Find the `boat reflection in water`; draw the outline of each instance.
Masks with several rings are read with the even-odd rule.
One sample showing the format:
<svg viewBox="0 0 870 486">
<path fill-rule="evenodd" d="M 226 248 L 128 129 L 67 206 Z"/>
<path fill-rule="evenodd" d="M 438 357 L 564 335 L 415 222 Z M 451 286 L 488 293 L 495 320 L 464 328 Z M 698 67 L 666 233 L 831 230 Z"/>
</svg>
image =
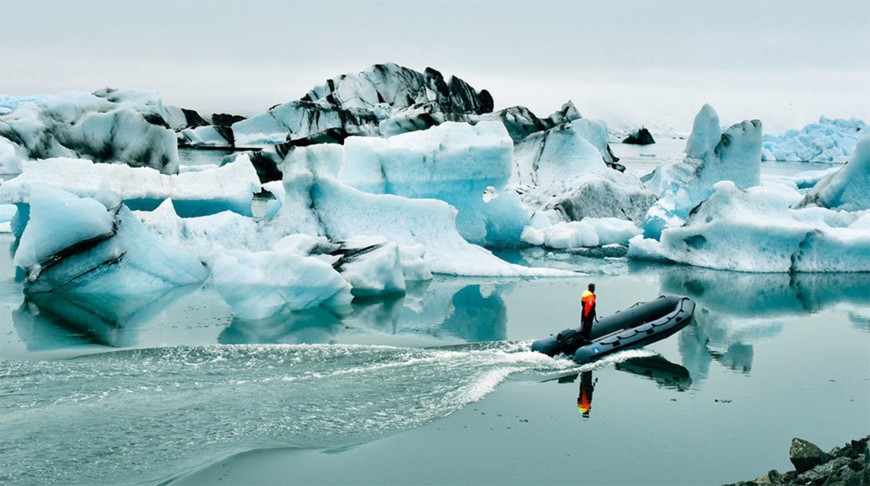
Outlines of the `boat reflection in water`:
<svg viewBox="0 0 870 486">
<path fill-rule="evenodd" d="M 645 379 L 653 380 L 659 387 L 671 389 L 681 392 L 689 389 L 692 383 L 689 370 L 681 365 L 671 362 L 659 354 L 654 356 L 633 357 L 615 364 L 615 369 Z M 593 378 L 593 369 L 557 378 L 559 383 L 574 383 L 579 375 L 580 379 L 579 391 L 577 398 L 577 406 L 578 410 L 584 418 L 589 418 L 591 414 L 593 394 L 598 382 L 598 378 Z"/>
</svg>

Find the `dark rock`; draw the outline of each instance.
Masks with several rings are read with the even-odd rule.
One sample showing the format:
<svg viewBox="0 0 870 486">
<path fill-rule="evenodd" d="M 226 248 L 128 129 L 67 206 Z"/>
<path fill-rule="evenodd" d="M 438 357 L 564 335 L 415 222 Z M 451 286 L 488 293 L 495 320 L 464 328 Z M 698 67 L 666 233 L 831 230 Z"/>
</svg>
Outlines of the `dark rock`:
<svg viewBox="0 0 870 486">
<path fill-rule="evenodd" d="M 797 438 L 793 439 L 790 454 L 793 464 L 798 456 L 805 458 L 798 462 L 802 465 L 797 470 L 781 474 L 775 470 L 770 471 L 767 475 L 760 477 L 753 481 L 734 483 L 745 486 L 759 484 L 844 485 L 870 485 L 870 450 L 867 445 L 869 437 L 865 437 L 850 442 L 842 447 L 836 447 L 826 454 L 813 444 Z M 805 464 L 816 461 L 820 461 L 809 468 L 805 468 Z"/>
<path fill-rule="evenodd" d="M 631 133 L 622 142 L 626 144 L 646 145 L 655 144 L 655 141 L 650 132 L 645 128 L 641 128 Z"/>
<path fill-rule="evenodd" d="M 790 460 L 799 474 L 809 470 L 818 465 L 827 461 L 828 457 L 822 450 L 815 445 L 809 442 L 799 438 L 793 438 L 789 453 Z"/>
</svg>

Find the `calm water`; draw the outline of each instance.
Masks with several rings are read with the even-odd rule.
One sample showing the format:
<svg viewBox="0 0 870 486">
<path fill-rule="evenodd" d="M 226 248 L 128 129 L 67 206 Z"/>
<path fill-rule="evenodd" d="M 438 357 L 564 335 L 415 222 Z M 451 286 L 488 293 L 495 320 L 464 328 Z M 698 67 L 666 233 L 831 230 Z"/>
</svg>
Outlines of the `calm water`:
<svg viewBox="0 0 870 486">
<path fill-rule="evenodd" d="M 516 458 L 490 457 L 511 464 L 498 479 L 510 483 L 524 477 L 512 469 L 546 459 L 526 450 L 535 443 L 554 458 L 580 447 L 586 452 L 588 478 L 620 482 L 657 478 L 663 482 L 713 483 L 752 477 L 782 464 L 791 436 L 804 436 L 827 448 L 870 432 L 870 274 L 756 275 L 701 270 L 680 266 L 638 265 L 620 258 L 607 259 L 533 251 L 505 256 L 530 264 L 574 268 L 586 274 L 578 279 L 509 281 L 440 279 L 414 289 L 406 297 L 358 303 L 342 315 L 318 311 L 258 322 L 236 320 L 210 287 L 197 288 L 125 302 L 51 297 L 25 300 L 9 269 L 11 237 L 3 234 L 0 330 L 0 484 L 156 483 L 228 455 L 252 449 L 278 447 L 323 449 L 370 442 L 441 421 L 502 390 L 523 397 L 511 405 L 515 414 L 531 417 L 535 428 L 513 429 L 514 446 L 497 445 L 487 451 L 524 452 Z M 694 323 L 672 338 L 584 368 L 527 351 L 531 340 L 577 324 L 579 291 L 589 279 L 597 283 L 602 315 L 666 292 L 689 295 L 699 303 Z M 586 418 L 575 407 L 585 370 L 596 375 L 594 406 Z M 477 459 L 452 458 L 456 466 L 443 471 L 442 482 L 462 482 L 472 478 Z M 640 454 L 645 464 L 613 471 L 615 450 Z M 691 459 L 684 467 L 673 469 L 674 456 Z M 534 477 L 559 483 L 565 478 L 554 474 Z"/>
<path fill-rule="evenodd" d="M 343 481 L 382 483 L 384 476 L 364 476 L 388 469 L 399 484 L 425 470 L 430 483 L 598 483 L 713 484 L 753 478 L 774 467 L 788 470 L 787 449 L 792 436 L 804 437 L 827 449 L 870 432 L 870 274 L 756 275 L 630 262 L 616 255 L 589 256 L 533 250 L 503 254 L 504 258 L 528 265 L 567 268 L 580 272 L 578 279 L 500 280 L 441 278 L 410 289 L 405 297 L 359 301 L 340 314 L 317 310 L 256 322 L 237 320 L 209 286 L 123 300 L 54 295 L 25 298 L 11 266 L 12 236 L 0 233 L 0 484 L 157 484 L 243 451 L 277 447 L 326 452 L 288 461 L 304 483 L 322 479 L 310 463 L 341 464 L 354 456 L 370 467 L 349 470 Z M 529 352 L 530 341 L 577 324 L 579 294 L 589 280 L 597 283 L 601 316 L 664 293 L 688 295 L 698 303 L 694 322 L 673 338 L 584 367 Z M 595 384 L 590 413 L 578 414 L 577 398 Z M 643 173 L 645 156 L 639 152 L 628 169 Z M 581 477 L 566 476 L 567 465 L 580 465 Z M 667 155 L 650 155 L 650 170 Z"/>
</svg>

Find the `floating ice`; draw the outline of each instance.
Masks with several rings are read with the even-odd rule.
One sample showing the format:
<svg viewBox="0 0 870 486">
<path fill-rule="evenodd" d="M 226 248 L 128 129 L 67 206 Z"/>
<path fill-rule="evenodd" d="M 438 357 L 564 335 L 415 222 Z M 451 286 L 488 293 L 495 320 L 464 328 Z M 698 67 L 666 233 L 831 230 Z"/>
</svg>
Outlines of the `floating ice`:
<svg viewBox="0 0 870 486">
<path fill-rule="evenodd" d="M 292 311 L 307 309 L 322 305 L 331 306 L 349 305 L 351 300 L 350 284 L 327 262 L 315 257 L 299 256 L 290 251 L 273 251 L 253 252 L 232 250 L 216 255 L 210 262 L 213 284 L 223 298 L 231 307 L 235 316 L 245 319 L 261 319 Z"/>
<path fill-rule="evenodd" d="M 242 147 L 262 147 L 287 141 L 316 138 L 325 133 L 339 141 L 349 136 L 388 136 L 414 130 L 425 129 L 451 119 L 466 121 L 469 115 L 492 112 L 492 97 L 484 90 L 478 92 L 459 78 L 453 77 L 445 80 L 439 71 L 429 68 L 423 73 L 390 63 L 375 65 L 361 72 L 345 74 L 311 90 L 299 100 L 277 105 L 266 112 L 231 125 L 236 145 Z"/>
<path fill-rule="evenodd" d="M 799 131 L 791 130 L 780 136 L 765 134 L 763 140 L 763 149 L 762 158 L 766 161 L 775 161 L 837 162 L 842 163 L 851 158 L 860 139 L 870 134 L 870 128 L 864 121 L 853 118 L 848 120 L 842 119 L 832 119 L 821 117 L 818 123 L 810 124 Z"/>
<path fill-rule="evenodd" d="M 96 164 L 86 159 L 51 159 L 40 161 L 24 161 L 20 175 L 0 185 L 0 203 L 28 203 L 33 185 L 43 183 L 54 185 L 81 197 L 93 197 L 104 182 L 112 192 L 119 195 L 128 206 L 134 209 L 155 209 L 165 198 L 171 198 L 177 211 L 184 216 L 192 216 L 210 214 L 228 210 L 247 215 L 251 214 L 252 195 L 260 190 L 259 180 L 247 155 L 239 155 L 234 162 L 218 168 L 175 175 L 166 175 L 149 168 L 134 168 L 122 165 Z"/>
<path fill-rule="evenodd" d="M 295 148 L 288 156 L 286 164 L 308 163 L 315 160 L 320 168 L 336 174 L 339 181 L 362 191 L 374 194 L 391 194 L 414 198 L 432 198 L 447 202 L 458 210 L 456 221 L 458 231 L 468 240 L 475 243 L 517 241 L 527 218 L 518 200 L 507 195 L 491 206 L 483 197 L 489 187 L 497 192 L 503 189 L 510 175 L 512 143 L 503 126 L 496 122 L 482 122 L 476 125 L 449 122 L 423 131 L 411 132 L 389 138 L 353 137 L 347 139 L 343 147 L 336 144 Z"/>
<path fill-rule="evenodd" d="M 167 174 L 178 173 L 178 156 L 175 133 L 166 127 L 162 114 L 162 103 L 154 92 L 101 90 L 93 94 L 72 92 L 43 98 L 18 105 L 16 109 L 0 116 L 0 136 L 17 145 L 28 158 L 39 159 L 59 157 L 85 158 L 98 162 L 120 163 L 136 167 L 151 167 Z"/>
<path fill-rule="evenodd" d="M 542 228 L 527 227 L 523 234 L 523 241 L 532 245 L 541 245 L 558 249 L 567 249 L 583 247 L 596 247 L 617 244 L 626 246 L 631 238 L 641 234 L 641 230 L 633 223 L 624 219 L 612 218 L 593 218 L 589 217 L 580 221 L 562 222 Z"/>
<path fill-rule="evenodd" d="M 851 159 L 846 165 L 817 183 L 809 192 L 795 207 L 819 206 L 831 209 L 854 211 L 870 209 L 870 137 L 866 137 L 858 143 Z"/>
<path fill-rule="evenodd" d="M 723 134 L 720 129 L 718 115 L 710 105 L 704 105 L 695 118 L 692 132 L 687 141 L 684 161 L 663 164 L 644 180 L 647 187 L 663 197 L 650 208 L 642 224 L 646 237 L 657 238 L 663 229 L 680 224 L 687 217 L 690 210 L 710 195 L 714 184 L 723 180 L 733 181 L 740 189 L 757 185 L 760 181 L 761 144 L 762 126 L 759 120 L 745 121 L 731 126 Z"/>
<path fill-rule="evenodd" d="M 23 149 L 18 145 L 5 138 L 0 137 L 0 175 L 7 174 L 17 174 L 21 172 L 21 164 L 22 160 L 26 159 L 27 155 Z"/>
<path fill-rule="evenodd" d="M 713 195 L 692 211 L 684 226 L 665 229 L 661 234 L 660 243 L 638 236 L 630 241 L 629 256 L 634 258 L 665 259 L 697 266 L 751 272 L 870 272 L 870 211 L 855 212 L 835 211 L 822 208 L 790 209 L 801 196 L 796 191 L 780 185 L 762 186 L 742 190 L 729 180 L 715 184 Z"/>
<path fill-rule="evenodd" d="M 654 193 L 646 189 L 637 177 L 606 168 L 601 168 L 592 172 L 587 172 L 544 186 L 533 188 L 522 194 L 521 198 L 526 205 L 533 209 L 545 213 L 553 223 L 561 221 L 579 221 L 586 217 L 604 218 L 613 217 L 639 222 L 658 198 Z"/>
<path fill-rule="evenodd" d="M 17 212 L 17 208 L 15 205 L 7 204 L 0 204 L 0 233 L 9 233 L 11 230 L 11 223 L 12 219 L 16 216 Z"/>
<path fill-rule="evenodd" d="M 92 199 L 78 197 L 55 187 L 37 184 L 32 190 L 30 212 L 31 220 L 24 231 L 12 263 L 26 271 L 28 292 L 67 291 L 121 295 L 133 295 L 204 282 L 207 272 L 196 257 L 181 248 L 168 246 L 152 236 L 132 213 L 123 205 L 107 209 L 102 203 Z"/>
<path fill-rule="evenodd" d="M 383 238 L 356 236 L 343 242 L 338 253 L 339 258 L 333 265 L 351 285 L 353 295 L 362 297 L 400 293 L 405 293 L 406 287 L 399 247 L 396 243 Z"/>
<path fill-rule="evenodd" d="M 511 174 L 511 183 L 535 186 L 545 186 L 582 173 L 606 168 L 601 154 L 598 149 L 577 133 L 569 123 L 548 130 L 531 134 L 516 145 L 513 158 L 515 166 Z"/>
<path fill-rule="evenodd" d="M 581 118 L 571 122 L 571 127 L 582 137 L 594 146 L 600 153 L 605 163 L 609 165 L 613 164 L 618 160 L 613 155 L 608 144 L 608 129 L 605 123 L 601 121 L 597 121 Z"/>
</svg>

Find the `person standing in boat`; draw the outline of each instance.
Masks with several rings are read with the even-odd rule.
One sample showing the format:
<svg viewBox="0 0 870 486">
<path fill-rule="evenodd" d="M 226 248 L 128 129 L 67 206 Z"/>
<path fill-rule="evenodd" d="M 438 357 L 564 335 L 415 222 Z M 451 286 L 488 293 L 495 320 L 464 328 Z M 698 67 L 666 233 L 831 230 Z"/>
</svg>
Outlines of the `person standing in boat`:
<svg viewBox="0 0 870 486">
<path fill-rule="evenodd" d="M 593 321 L 596 317 L 596 308 L 595 283 L 589 283 L 587 290 L 582 293 L 581 298 L 581 335 L 582 339 L 588 342 L 590 339 Z"/>
</svg>

